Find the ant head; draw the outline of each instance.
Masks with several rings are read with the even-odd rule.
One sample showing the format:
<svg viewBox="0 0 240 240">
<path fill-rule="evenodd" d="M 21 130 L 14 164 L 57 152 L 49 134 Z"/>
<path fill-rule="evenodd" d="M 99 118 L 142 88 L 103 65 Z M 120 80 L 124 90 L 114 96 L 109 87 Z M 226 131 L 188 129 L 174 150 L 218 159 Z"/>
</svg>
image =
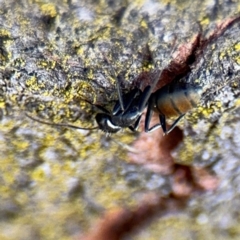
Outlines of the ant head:
<svg viewBox="0 0 240 240">
<path fill-rule="evenodd" d="M 118 132 L 121 128 L 120 126 L 117 126 L 112 123 L 111 119 L 111 115 L 106 113 L 98 113 L 96 116 L 96 120 L 98 124 L 100 130 L 101 130 L 108 133 L 114 133 Z"/>
</svg>

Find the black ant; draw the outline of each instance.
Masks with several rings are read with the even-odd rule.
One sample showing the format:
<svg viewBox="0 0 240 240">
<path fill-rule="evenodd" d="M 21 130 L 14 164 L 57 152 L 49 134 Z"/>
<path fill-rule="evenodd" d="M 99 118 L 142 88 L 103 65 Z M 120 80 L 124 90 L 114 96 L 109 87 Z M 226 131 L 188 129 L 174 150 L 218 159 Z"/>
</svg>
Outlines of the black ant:
<svg viewBox="0 0 240 240">
<path fill-rule="evenodd" d="M 27 114 L 28 117 L 41 123 L 52 125 L 69 127 L 79 129 L 88 130 L 99 129 L 107 133 L 115 133 L 119 131 L 123 128 L 128 128 L 132 131 L 134 131 L 138 128 L 143 111 L 147 106 L 147 112 L 145 122 L 145 132 L 150 132 L 160 127 L 162 127 L 164 134 L 167 134 L 174 129 L 174 128 L 187 111 L 195 107 L 200 99 L 200 89 L 183 84 L 179 81 L 174 81 L 166 85 L 153 93 L 152 92 L 161 76 L 163 70 L 155 73 L 155 79 L 151 85 L 145 87 L 143 91 L 137 88 L 135 88 L 126 94 L 122 96 L 119 77 L 116 77 L 116 85 L 118 96 L 118 100 L 113 108 L 112 113 L 103 107 L 94 106 L 100 109 L 103 113 L 98 113 L 95 118 L 99 127 L 89 128 L 84 128 L 68 124 L 59 124 L 46 122 L 32 117 Z M 159 123 L 151 127 L 149 126 L 150 124 L 151 118 L 154 111 L 159 114 Z M 170 127 L 168 130 L 166 126 L 166 118 L 176 116 L 177 118 Z"/>
</svg>

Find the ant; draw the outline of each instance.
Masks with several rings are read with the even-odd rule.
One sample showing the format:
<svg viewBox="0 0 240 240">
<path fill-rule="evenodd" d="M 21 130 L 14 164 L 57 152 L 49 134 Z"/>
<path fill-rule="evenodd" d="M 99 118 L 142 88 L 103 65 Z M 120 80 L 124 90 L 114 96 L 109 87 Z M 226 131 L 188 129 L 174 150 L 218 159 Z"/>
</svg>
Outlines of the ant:
<svg viewBox="0 0 240 240">
<path fill-rule="evenodd" d="M 172 131 L 179 121 L 182 119 L 186 112 L 195 107 L 200 99 L 200 93 L 201 89 L 190 85 L 188 87 L 187 85 L 175 80 L 159 89 L 153 93 L 152 92 L 161 77 L 163 70 L 159 71 L 156 71 L 154 80 L 152 84 L 145 87 L 143 91 L 136 87 L 125 95 L 122 96 L 119 77 L 116 77 L 116 87 L 118 95 L 118 100 L 113 108 L 112 112 L 108 111 L 106 108 L 94 105 L 102 111 L 101 113 L 97 113 L 95 118 L 98 125 L 98 127 L 88 128 L 84 128 L 68 124 L 59 124 L 46 122 L 32 117 L 26 114 L 31 119 L 45 124 L 52 125 L 69 127 L 78 129 L 89 130 L 99 129 L 107 133 L 115 133 L 119 131 L 123 128 L 128 128 L 132 131 L 136 131 L 139 125 L 142 114 L 145 108 L 147 108 L 147 112 L 145 122 L 145 132 L 150 132 L 162 127 L 164 134 L 167 134 Z M 150 128 L 150 123 L 153 112 L 157 112 L 159 115 L 159 123 L 151 127 Z M 166 124 L 166 117 L 177 117 L 171 126 L 167 129 Z"/>
</svg>

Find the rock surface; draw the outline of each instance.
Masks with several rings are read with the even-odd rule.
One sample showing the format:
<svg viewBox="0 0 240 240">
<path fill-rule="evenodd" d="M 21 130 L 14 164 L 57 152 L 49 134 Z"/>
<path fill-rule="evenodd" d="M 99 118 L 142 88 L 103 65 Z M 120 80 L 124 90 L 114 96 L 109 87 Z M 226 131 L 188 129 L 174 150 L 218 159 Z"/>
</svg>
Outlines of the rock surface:
<svg viewBox="0 0 240 240">
<path fill-rule="evenodd" d="M 0 148 L 0 238 L 8 240 L 15 239 L 97 239 L 144 239 L 239 239 L 239 206 L 240 180 L 239 176 L 240 142 L 239 134 L 240 116 L 239 100 L 240 42 L 240 21 L 238 15 L 239 4 L 235 2 L 219 1 L 184 2 L 160 1 L 82 1 L 24 1 L 2 0 L 0 10 Z M 146 135 L 141 128 L 138 135 L 125 130 L 109 137 L 97 130 L 79 130 L 42 124 L 27 117 L 25 113 L 39 119 L 57 123 L 68 123 L 83 127 L 95 127 L 96 104 L 111 109 L 117 99 L 116 78 L 120 77 L 124 94 L 137 84 L 149 84 L 152 69 L 165 69 L 160 85 L 168 83 L 176 75 L 183 83 L 192 83 L 204 89 L 199 105 L 187 114 L 171 134 L 163 137 L 161 130 Z"/>
</svg>

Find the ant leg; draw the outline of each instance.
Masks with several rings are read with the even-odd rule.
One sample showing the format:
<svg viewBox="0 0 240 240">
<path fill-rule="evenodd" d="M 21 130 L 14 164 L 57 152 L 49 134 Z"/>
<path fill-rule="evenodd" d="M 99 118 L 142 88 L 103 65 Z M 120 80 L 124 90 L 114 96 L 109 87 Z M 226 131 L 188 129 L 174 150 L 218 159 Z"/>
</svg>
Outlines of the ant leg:
<svg viewBox="0 0 240 240">
<path fill-rule="evenodd" d="M 122 93 L 120 83 L 120 76 L 117 76 L 116 79 L 116 85 L 118 96 L 120 106 L 122 111 L 124 111 L 124 106 Z"/>
<path fill-rule="evenodd" d="M 111 65 L 109 60 L 108 59 L 104 54 L 103 52 L 102 54 L 103 56 L 106 62 L 107 62 L 111 69 L 111 72 L 114 78 L 116 78 L 116 86 L 118 97 L 119 102 L 120 106 L 122 112 L 124 112 L 124 107 L 122 93 L 121 89 L 120 76 L 116 74 L 116 72 L 112 65 Z"/>
<path fill-rule="evenodd" d="M 141 115 L 140 115 L 134 124 L 133 128 L 132 126 L 129 126 L 129 129 L 132 131 L 136 131 L 139 126 L 140 121 L 141 117 Z"/>
<path fill-rule="evenodd" d="M 160 127 L 161 125 L 164 133 L 164 134 L 168 134 L 175 128 L 177 124 L 182 118 L 182 116 L 183 118 L 185 114 L 180 115 L 174 122 L 167 131 L 166 126 L 166 119 L 165 115 L 160 114 L 160 116 L 159 114 L 160 124 L 158 124 L 150 128 L 149 131 L 152 131 Z"/>
<path fill-rule="evenodd" d="M 159 124 L 157 124 L 150 128 L 150 126 L 149 128 L 151 118 L 153 113 L 153 111 L 151 107 L 152 106 L 148 106 L 146 115 L 145 124 L 145 132 L 151 132 L 161 127 L 161 125 L 162 127 L 161 120 Z"/>
<path fill-rule="evenodd" d="M 159 117 L 160 121 L 164 134 L 167 134 L 166 125 L 166 119 L 165 115 L 160 114 Z"/>
<path fill-rule="evenodd" d="M 138 94 L 141 94 L 141 90 L 136 88 L 132 90 L 128 93 L 124 95 L 124 111 L 122 111 L 120 102 L 118 100 L 114 107 L 112 113 L 113 115 L 117 115 L 118 113 L 122 113 L 127 111 L 127 110 L 131 105 L 132 103 L 135 99 Z"/>
<path fill-rule="evenodd" d="M 176 126 L 179 121 L 183 118 L 185 114 L 183 114 L 179 116 L 170 127 L 167 131 L 164 131 L 165 134 L 167 134 L 171 132 Z"/>
<path fill-rule="evenodd" d="M 146 86 L 144 90 L 139 101 L 139 112 L 142 112 L 146 106 L 148 102 L 151 95 L 152 90 L 151 86 Z"/>
</svg>

